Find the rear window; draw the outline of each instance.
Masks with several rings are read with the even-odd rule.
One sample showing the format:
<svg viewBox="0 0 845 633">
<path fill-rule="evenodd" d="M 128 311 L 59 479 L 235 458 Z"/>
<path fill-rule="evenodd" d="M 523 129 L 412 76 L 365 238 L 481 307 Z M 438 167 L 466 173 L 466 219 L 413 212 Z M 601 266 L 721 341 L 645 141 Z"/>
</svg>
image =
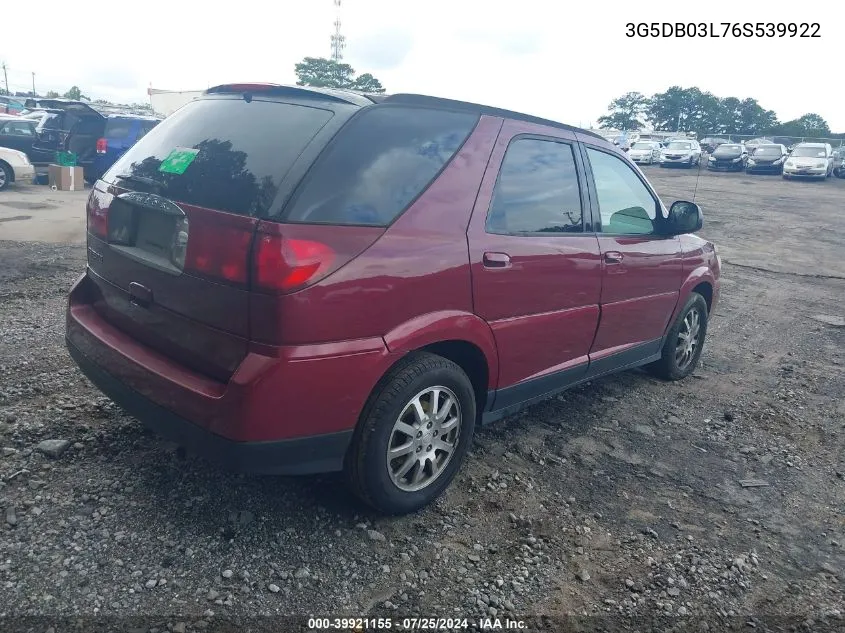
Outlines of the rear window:
<svg viewBox="0 0 845 633">
<path fill-rule="evenodd" d="M 349 122 L 317 161 L 285 215 L 285 221 L 303 223 L 384 226 L 391 223 L 426 187 L 455 154 L 474 128 L 479 116 L 473 114 L 431 109 L 388 106 L 368 108 Z"/>
<path fill-rule="evenodd" d="M 119 177 L 136 178 L 142 189 L 146 185 L 151 191 L 175 201 L 242 215 L 263 217 L 272 203 L 280 182 L 301 152 L 332 116 L 332 112 L 316 108 L 255 99 L 250 102 L 238 99 L 200 99 L 190 102 L 159 124 L 116 162 L 105 176 L 109 182 Z M 126 181 L 134 188 L 137 183 Z"/>
<path fill-rule="evenodd" d="M 106 125 L 105 132 L 105 137 L 113 139 L 125 139 L 130 135 L 133 123 L 131 120 L 119 119 L 109 119 Z"/>
<path fill-rule="evenodd" d="M 157 125 L 158 121 L 141 121 L 140 128 L 138 134 L 138 139 L 142 138 Z"/>
</svg>

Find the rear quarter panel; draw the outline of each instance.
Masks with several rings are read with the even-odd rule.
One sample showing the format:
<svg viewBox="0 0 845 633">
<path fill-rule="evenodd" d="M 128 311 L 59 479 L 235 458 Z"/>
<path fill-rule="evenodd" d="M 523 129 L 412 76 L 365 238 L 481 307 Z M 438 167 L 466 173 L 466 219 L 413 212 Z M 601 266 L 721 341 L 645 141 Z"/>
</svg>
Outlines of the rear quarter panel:
<svg viewBox="0 0 845 633">
<path fill-rule="evenodd" d="M 474 201 L 500 126 L 500 120 L 483 116 L 473 132 L 456 155 L 424 193 L 366 251 L 324 280 L 299 292 L 277 298 L 278 309 L 273 311 L 285 346 L 384 336 L 394 342 L 395 351 L 407 351 L 422 341 L 408 334 L 420 326 L 419 318 L 437 313 L 446 314 L 448 320 L 460 313 L 474 318 L 466 231 Z M 444 340 L 451 338 L 472 319 L 448 333 L 444 330 Z"/>
</svg>

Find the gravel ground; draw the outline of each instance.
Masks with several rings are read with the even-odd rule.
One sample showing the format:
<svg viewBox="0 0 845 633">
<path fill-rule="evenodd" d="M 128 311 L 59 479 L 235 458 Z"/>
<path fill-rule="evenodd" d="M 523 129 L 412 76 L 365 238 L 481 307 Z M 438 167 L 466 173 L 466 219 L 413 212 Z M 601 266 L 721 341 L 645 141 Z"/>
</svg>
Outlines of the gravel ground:
<svg viewBox="0 0 845 633">
<path fill-rule="evenodd" d="M 579 616 L 582 628 L 632 618 L 724 628 L 731 625 L 764 629 L 775 621 L 819 631 L 845 628 L 845 354 L 844 181 L 786 183 L 777 178 L 702 173 L 644 168 L 666 201 L 690 197 L 694 188 L 706 214 L 703 235 L 718 243 L 725 263 L 722 301 L 710 329 L 701 368 L 685 382 L 668 384 L 636 371 L 590 383 L 479 432 L 465 468 L 442 500 L 417 515 L 389 520 L 367 513 L 349 497 L 339 477 L 287 478 L 232 476 L 152 436 L 92 387 L 74 367 L 63 346 L 63 308 L 67 289 L 85 265 L 83 246 L 0 242 L 0 616 L 51 615 L 152 616 L 175 633 L 207 627 L 215 618 L 267 614 L 472 617 Z"/>
</svg>

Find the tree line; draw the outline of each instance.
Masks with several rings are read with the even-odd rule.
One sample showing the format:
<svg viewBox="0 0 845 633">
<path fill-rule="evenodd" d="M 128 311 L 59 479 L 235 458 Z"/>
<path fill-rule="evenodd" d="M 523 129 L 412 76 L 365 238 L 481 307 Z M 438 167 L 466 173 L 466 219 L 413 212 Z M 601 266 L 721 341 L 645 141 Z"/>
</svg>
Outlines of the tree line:
<svg viewBox="0 0 845 633">
<path fill-rule="evenodd" d="M 664 92 L 655 94 L 649 97 L 639 92 L 629 92 L 611 101 L 608 107 L 608 113 L 598 118 L 600 127 L 624 130 L 634 130 L 648 126 L 657 131 L 694 131 L 701 135 L 772 135 L 794 137 L 845 137 L 845 134 L 832 134 L 827 122 L 818 114 L 808 113 L 796 119 L 783 122 L 779 121 L 774 111 L 765 109 L 754 98 L 719 97 L 695 87 L 687 88 L 673 86 Z"/>
</svg>

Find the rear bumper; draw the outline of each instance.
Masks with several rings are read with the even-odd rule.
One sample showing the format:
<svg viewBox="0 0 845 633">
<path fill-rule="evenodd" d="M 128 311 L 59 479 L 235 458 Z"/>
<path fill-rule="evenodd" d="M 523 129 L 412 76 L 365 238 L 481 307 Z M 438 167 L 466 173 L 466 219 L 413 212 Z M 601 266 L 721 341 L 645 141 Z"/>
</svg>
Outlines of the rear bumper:
<svg viewBox="0 0 845 633">
<path fill-rule="evenodd" d="M 35 175 L 35 169 L 33 165 L 29 164 L 30 165 L 19 165 L 13 166 L 14 176 L 14 180 L 17 182 L 32 183 Z"/>
<path fill-rule="evenodd" d="M 216 461 L 242 471 L 272 473 L 302 473 L 334 471 L 342 468 L 344 454 L 367 398 L 382 375 L 396 359 L 381 338 L 306 345 L 272 347 L 253 345 L 229 380 L 224 383 L 192 370 L 143 344 L 105 320 L 91 305 L 92 281 L 84 274 L 71 289 L 66 318 L 66 342 L 73 358 L 96 386 L 152 430 Z"/>
<path fill-rule="evenodd" d="M 104 371 L 67 339 L 66 343 L 71 356 L 88 379 L 119 406 L 159 436 L 178 443 L 191 451 L 232 471 L 250 473 L 298 475 L 337 471 L 343 469 L 344 457 L 352 437 L 352 431 L 347 431 L 286 440 L 255 442 L 237 442 L 209 432 L 205 429 L 175 414 L 135 391 Z"/>
</svg>

